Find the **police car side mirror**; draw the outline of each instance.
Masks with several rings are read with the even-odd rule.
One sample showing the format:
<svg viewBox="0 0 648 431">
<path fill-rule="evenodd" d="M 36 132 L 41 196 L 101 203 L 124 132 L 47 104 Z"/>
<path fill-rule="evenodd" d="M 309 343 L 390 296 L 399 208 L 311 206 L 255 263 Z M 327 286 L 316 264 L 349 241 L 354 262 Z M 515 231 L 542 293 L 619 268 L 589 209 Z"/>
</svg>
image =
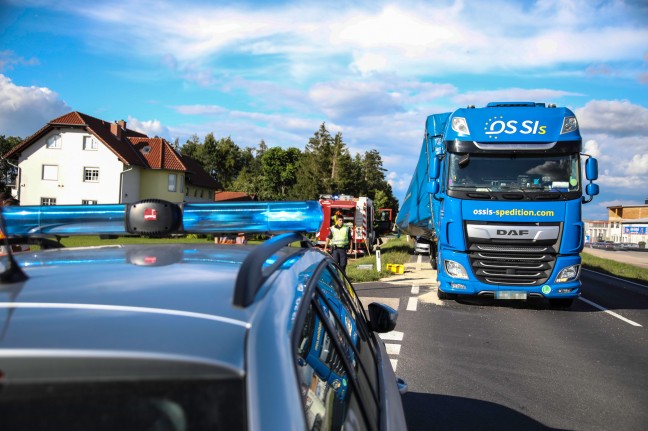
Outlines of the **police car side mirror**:
<svg viewBox="0 0 648 431">
<path fill-rule="evenodd" d="M 392 308 L 384 304 L 375 302 L 368 305 L 368 309 L 369 313 L 371 330 L 378 333 L 384 333 L 392 331 L 396 326 L 398 316 L 398 312 Z"/>
</svg>

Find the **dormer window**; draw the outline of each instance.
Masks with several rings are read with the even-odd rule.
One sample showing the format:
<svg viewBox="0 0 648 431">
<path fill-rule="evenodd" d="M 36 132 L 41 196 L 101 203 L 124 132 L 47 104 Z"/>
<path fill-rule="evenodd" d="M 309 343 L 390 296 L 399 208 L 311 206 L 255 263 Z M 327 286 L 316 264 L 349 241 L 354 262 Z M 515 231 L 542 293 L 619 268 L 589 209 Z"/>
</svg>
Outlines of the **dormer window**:
<svg viewBox="0 0 648 431">
<path fill-rule="evenodd" d="M 141 152 L 144 154 L 146 154 L 150 153 L 151 149 L 151 146 L 149 145 L 145 145 L 147 146 L 142 147 Z"/>
<path fill-rule="evenodd" d="M 52 136 L 47 139 L 46 148 L 51 149 L 60 149 L 62 146 L 62 139 L 60 134 L 57 134 Z"/>
<path fill-rule="evenodd" d="M 83 149 L 86 150 L 94 150 L 94 151 L 98 150 L 98 141 L 92 136 L 85 136 L 83 139 Z"/>
</svg>

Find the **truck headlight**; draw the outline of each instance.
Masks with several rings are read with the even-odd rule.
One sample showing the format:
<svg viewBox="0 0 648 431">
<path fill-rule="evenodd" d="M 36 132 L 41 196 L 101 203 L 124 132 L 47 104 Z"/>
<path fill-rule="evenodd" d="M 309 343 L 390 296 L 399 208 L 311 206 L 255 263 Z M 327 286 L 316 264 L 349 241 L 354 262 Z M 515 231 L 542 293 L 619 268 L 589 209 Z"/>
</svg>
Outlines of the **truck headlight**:
<svg viewBox="0 0 648 431">
<path fill-rule="evenodd" d="M 457 262 L 450 260 L 444 260 L 445 269 L 447 274 L 454 278 L 464 279 L 468 279 L 467 273 L 465 269 L 462 265 Z"/>
<path fill-rule="evenodd" d="M 571 117 L 565 117 L 564 119 L 562 128 L 561 133 L 562 134 L 568 133 L 578 129 L 578 124 L 576 119 L 577 118 L 569 116 Z"/>
<path fill-rule="evenodd" d="M 470 135 L 470 134 L 467 123 L 465 118 L 461 117 L 454 117 L 452 120 L 452 129 L 456 132 L 460 134 Z"/>
<path fill-rule="evenodd" d="M 556 278 L 556 283 L 561 283 L 575 280 L 578 278 L 580 270 L 580 265 L 573 265 L 562 269 Z"/>
</svg>

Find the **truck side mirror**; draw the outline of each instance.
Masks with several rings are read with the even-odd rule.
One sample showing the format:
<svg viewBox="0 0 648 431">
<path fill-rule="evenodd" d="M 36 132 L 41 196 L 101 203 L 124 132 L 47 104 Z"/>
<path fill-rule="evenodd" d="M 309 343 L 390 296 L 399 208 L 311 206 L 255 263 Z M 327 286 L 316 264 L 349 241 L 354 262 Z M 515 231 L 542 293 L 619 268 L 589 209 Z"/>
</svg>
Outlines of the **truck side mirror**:
<svg viewBox="0 0 648 431">
<path fill-rule="evenodd" d="M 435 179 L 427 183 L 427 192 L 434 195 L 434 194 L 438 193 L 439 189 L 439 184 L 438 180 Z"/>
<path fill-rule="evenodd" d="M 592 196 L 598 195 L 599 193 L 599 188 L 598 184 L 592 183 L 586 185 L 586 194 Z"/>
<path fill-rule="evenodd" d="M 437 158 L 435 154 L 430 160 L 429 175 L 430 179 L 438 179 L 440 174 L 440 163 L 438 158 Z"/>
<path fill-rule="evenodd" d="M 588 158 L 585 164 L 586 178 L 591 181 L 597 179 L 598 177 L 598 164 L 597 159 L 591 157 L 589 158 Z M 588 194 L 590 194 L 589 191 Z"/>
</svg>

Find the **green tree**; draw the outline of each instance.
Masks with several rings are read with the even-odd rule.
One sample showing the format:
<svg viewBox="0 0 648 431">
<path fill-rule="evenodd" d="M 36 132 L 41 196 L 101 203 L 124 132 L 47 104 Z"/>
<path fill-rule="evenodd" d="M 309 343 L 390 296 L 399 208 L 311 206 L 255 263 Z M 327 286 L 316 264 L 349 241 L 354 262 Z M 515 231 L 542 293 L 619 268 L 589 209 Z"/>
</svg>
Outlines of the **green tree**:
<svg viewBox="0 0 648 431">
<path fill-rule="evenodd" d="M 181 148 L 180 150 L 180 154 L 188 156 L 196 160 L 200 163 L 204 165 L 204 161 L 202 159 L 203 147 L 204 147 L 196 133 L 189 138 Z"/>
<path fill-rule="evenodd" d="M 352 195 L 354 186 L 356 179 L 352 170 L 353 161 L 349 152 L 343 140 L 341 132 L 338 132 L 332 140 L 331 153 L 331 181 L 330 188 L 332 193 Z"/>
<path fill-rule="evenodd" d="M 261 167 L 258 155 L 258 150 L 247 146 L 241 153 L 242 167 L 238 173 L 230 188 L 231 191 L 235 191 L 244 192 L 250 195 L 256 195 L 263 199 L 262 195 L 264 186 L 263 177 L 261 173 Z M 256 152 L 258 156 L 254 156 Z"/>
<path fill-rule="evenodd" d="M 302 155 L 300 150 L 296 148 L 289 148 L 285 150 L 280 147 L 273 147 L 266 150 L 261 157 L 261 167 L 263 182 L 265 186 L 263 194 L 263 198 L 276 200 L 285 199 L 289 192 L 296 183 L 300 160 Z"/>
<path fill-rule="evenodd" d="M 0 193 L 10 193 L 10 186 L 14 184 L 17 174 L 17 169 L 6 159 L 2 158 L 0 165 Z M 5 154 L 18 144 L 22 142 L 21 138 L 13 136 L 5 137 L 5 135 L 0 135 L 0 156 Z"/>
<path fill-rule="evenodd" d="M 320 127 L 309 140 L 300 159 L 296 183 L 292 193 L 293 197 L 297 199 L 317 199 L 321 193 L 332 193 L 331 166 L 331 159 L 333 140 L 324 123 L 322 123 Z"/>
<path fill-rule="evenodd" d="M 239 173 L 243 167 L 243 159 L 240 148 L 234 143 L 231 137 L 223 138 L 216 140 L 212 132 L 205 136 L 204 143 L 204 165 L 207 172 L 220 183 L 225 190 L 230 190 Z"/>
<path fill-rule="evenodd" d="M 387 183 L 386 184 L 384 172 L 387 170 L 382 167 L 382 160 L 378 151 L 374 149 L 365 152 L 362 169 L 364 182 L 365 184 L 367 194 L 373 199 L 376 190 L 383 189 Z"/>
</svg>

